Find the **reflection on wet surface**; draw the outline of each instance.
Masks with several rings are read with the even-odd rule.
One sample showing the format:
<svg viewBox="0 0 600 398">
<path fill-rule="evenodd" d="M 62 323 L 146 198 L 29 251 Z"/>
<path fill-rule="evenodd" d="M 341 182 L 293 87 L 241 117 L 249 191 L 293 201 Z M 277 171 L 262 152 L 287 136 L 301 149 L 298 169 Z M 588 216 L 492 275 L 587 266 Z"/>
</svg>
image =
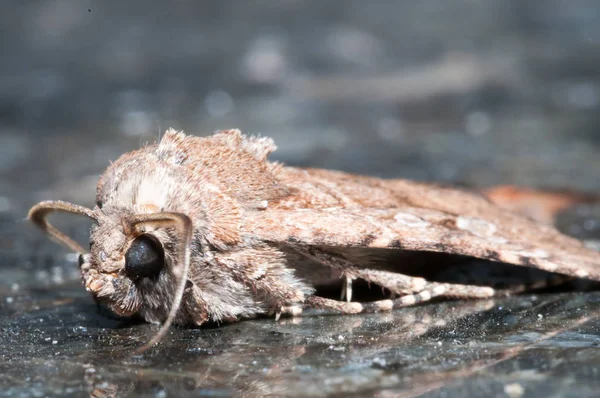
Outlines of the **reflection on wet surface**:
<svg viewBox="0 0 600 398">
<path fill-rule="evenodd" d="M 483 388 L 492 395 L 521 387 L 535 395 L 548 395 L 568 382 L 573 396 L 589 395 L 598 379 L 600 356 L 600 294 L 594 292 L 530 295 L 491 301 L 452 301 L 405 309 L 391 313 L 356 316 L 312 315 L 300 318 L 286 318 L 277 323 L 269 319 L 253 320 L 211 328 L 191 329 L 173 328 L 163 342 L 140 357 L 131 357 L 131 351 L 149 339 L 157 327 L 113 318 L 101 312 L 78 284 L 68 284 L 33 292 L 21 288 L 2 308 L 1 338 L 4 346 L 1 381 L 5 394 L 17 396 L 26 391 L 39 396 L 88 393 L 92 396 L 120 396 L 133 393 L 167 395 L 222 396 L 281 396 L 285 395 L 326 396 L 342 392 L 358 396 L 378 391 L 377 396 L 445 396 L 449 393 L 463 395 Z M 569 380 L 554 376 L 569 374 Z"/>
</svg>

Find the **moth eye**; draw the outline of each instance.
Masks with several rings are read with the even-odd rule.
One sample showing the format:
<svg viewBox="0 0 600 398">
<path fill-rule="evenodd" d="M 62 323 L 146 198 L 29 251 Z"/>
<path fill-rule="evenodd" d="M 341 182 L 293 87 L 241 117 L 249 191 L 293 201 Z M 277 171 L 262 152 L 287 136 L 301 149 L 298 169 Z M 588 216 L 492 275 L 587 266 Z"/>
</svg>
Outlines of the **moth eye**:
<svg viewBox="0 0 600 398">
<path fill-rule="evenodd" d="M 132 243 L 125 255 L 125 274 L 133 280 L 144 278 L 154 278 L 158 276 L 164 267 L 164 252 L 161 245 L 153 238 L 148 235 L 139 235 Z"/>
</svg>

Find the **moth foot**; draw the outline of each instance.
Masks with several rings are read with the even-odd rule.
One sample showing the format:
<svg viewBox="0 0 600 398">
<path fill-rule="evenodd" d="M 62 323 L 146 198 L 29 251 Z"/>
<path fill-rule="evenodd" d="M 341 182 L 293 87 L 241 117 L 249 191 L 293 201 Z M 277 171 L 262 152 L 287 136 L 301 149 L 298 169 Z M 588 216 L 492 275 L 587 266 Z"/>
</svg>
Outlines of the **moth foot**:
<svg viewBox="0 0 600 398">
<path fill-rule="evenodd" d="M 284 315 L 295 316 L 299 316 L 302 314 L 303 310 L 303 306 L 299 305 L 293 305 L 289 306 L 282 306 L 279 311 L 276 315 L 276 320 L 279 320 L 278 316 Z"/>
</svg>

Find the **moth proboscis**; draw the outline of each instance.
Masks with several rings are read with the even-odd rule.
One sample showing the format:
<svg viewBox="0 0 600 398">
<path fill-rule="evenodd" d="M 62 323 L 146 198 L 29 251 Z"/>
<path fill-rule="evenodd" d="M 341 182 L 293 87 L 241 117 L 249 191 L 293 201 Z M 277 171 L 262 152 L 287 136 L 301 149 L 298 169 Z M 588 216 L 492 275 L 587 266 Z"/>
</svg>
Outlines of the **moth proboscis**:
<svg viewBox="0 0 600 398">
<path fill-rule="evenodd" d="M 245 136 L 238 130 L 222 130 L 209 137 L 194 137 L 169 129 L 159 142 L 123 155 L 106 170 L 97 186 L 97 206 L 91 209 L 60 201 L 44 201 L 32 207 L 28 218 L 58 242 L 80 254 L 79 261 L 83 283 L 96 300 L 122 316 L 138 315 L 149 322 L 163 324 L 158 332 L 138 353 L 159 342 L 171 324 L 200 325 L 208 321 L 231 321 L 267 313 L 278 319 L 282 314 L 300 315 L 305 308 L 314 307 L 348 314 L 389 310 L 430 300 L 435 297 L 482 298 L 525 290 L 528 286 L 519 285 L 502 291 L 490 286 L 434 281 L 410 270 L 410 253 L 443 253 L 530 267 L 571 277 L 600 280 L 600 253 L 585 248 L 580 241 L 563 235 L 549 225 L 539 223 L 496 206 L 482 196 L 462 190 L 399 179 L 387 180 L 326 170 L 287 167 L 266 158 L 276 147 L 271 139 Z M 46 216 L 53 212 L 74 213 L 92 219 L 89 252 L 47 222 Z M 353 283 L 358 279 L 383 288 L 390 296 L 369 302 L 352 301 Z M 340 283 L 343 297 L 341 301 L 317 295 L 315 287 Z"/>
</svg>

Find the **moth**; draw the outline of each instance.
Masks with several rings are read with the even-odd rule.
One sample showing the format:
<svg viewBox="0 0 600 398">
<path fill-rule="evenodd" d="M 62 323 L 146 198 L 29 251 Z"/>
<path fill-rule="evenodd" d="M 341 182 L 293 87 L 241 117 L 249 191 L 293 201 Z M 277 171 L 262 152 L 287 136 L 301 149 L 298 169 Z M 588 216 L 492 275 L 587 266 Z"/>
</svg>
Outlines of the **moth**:
<svg viewBox="0 0 600 398">
<path fill-rule="evenodd" d="M 387 180 L 327 170 L 287 167 L 266 158 L 276 147 L 271 139 L 241 135 L 240 130 L 225 130 L 208 137 L 195 137 L 169 129 L 157 143 L 123 155 L 109 167 L 98 182 L 96 206 L 92 209 L 60 201 L 44 201 L 30 208 L 29 219 L 59 243 L 80 254 L 79 265 L 84 286 L 96 300 L 120 316 L 138 315 L 146 321 L 163 325 L 145 348 L 159 341 L 172 323 L 187 325 L 240 320 L 258 315 L 300 315 L 305 308 L 313 307 L 346 314 L 391 310 L 441 297 L 464 298 L 489 298 L 501 293 L 521 291 L 516 287 L 500 290 L 492 286 L 429 280 L 430 270 L 441 267 L 439 253 L 462 258 L 476 258 L 534 268 L 571 277 L 600 280 L 600 253 L 585 248 L 581 241 L 563 235 L 554 228 L 496 206 L 483 196 L 463 190 L 399 179 Z M 89 252 L 46 221 L 49 214 L 56 212 L 82 215 L 92 220 Z M 358 280 L 383 288 L 387 296 L 371 301 L 352 301 L 353 286 Z M 317 294 L 317 288 L 329 285 L 340 286 L 341 300 Z"/>
</svg>

